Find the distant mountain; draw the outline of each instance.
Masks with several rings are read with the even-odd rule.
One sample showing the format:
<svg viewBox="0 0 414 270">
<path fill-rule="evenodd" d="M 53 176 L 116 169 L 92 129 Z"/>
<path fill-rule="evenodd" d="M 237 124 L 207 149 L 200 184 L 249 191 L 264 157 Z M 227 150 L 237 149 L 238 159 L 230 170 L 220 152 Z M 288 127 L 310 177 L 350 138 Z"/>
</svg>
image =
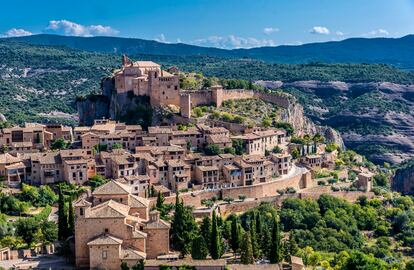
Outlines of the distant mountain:
<svg viewBox="0 0 414 270">
<path fill-rule="evenodd" d="M 107 37 L 78 37 L 51 35 L 42 34 L 23 37 L 9 38 L 16 41 L 39 45 L 66 46 L 72 48 L 96 52 L 126 54 L 130 55 L 145 54 L 182 56 L 204 55 L 207 56 L 241 58 L 249 58 L 262 60 L 268 62 L 278 63 L 299 64 L 313 62 L 340 63 L 379 63 L 390 64 L 401 68 L 414 70 L 414 35 L 409 35 L 399 38 L 353 38 L 340 41 L 335 41 L 320 43 L 313 43 L 295 46 L 264 47 L 248 49 L 237 49 L 229 50 L 214 48 L 197 46 L 179 43 L 177 44 L 168 44 L 155 41 L 131 38 Z"/>
</svg>

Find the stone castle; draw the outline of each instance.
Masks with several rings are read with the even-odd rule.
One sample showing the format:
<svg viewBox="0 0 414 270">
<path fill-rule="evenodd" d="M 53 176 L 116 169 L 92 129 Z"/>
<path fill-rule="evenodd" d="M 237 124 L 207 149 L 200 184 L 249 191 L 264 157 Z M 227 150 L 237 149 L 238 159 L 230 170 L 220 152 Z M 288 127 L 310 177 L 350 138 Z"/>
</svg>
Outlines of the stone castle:
<svg viewBox="0 0 414 270">
<path fill-rule="evenodd" d="M 286 97 L 256 92 L 252 90 L 238 89 L 224 89 L 219 85 L 212 86 L 208 89 L 198 90 L 190 90 L 180 89 L 180 83 L 177 69 L 169 69 L 170 72 L 161 69 L 160 65 L 151 61 L 138 61 L 134 62 L 124 55 L 122 58 L 122 67 L 114 73 L 115 89 L 117 94 L 133 93 L 136 96 L 148 96 L 152 106 L 165 106 L 172 105 L 180 108 L 181 117 L 191 118 L 191 109 L 196 106 L 213 104 L 218 107 L 222 106 L 223 101 L 230 100 L 253 98 L 260 98 L 285 108 L 289 106 L 290 102 Z"/>
</svg>

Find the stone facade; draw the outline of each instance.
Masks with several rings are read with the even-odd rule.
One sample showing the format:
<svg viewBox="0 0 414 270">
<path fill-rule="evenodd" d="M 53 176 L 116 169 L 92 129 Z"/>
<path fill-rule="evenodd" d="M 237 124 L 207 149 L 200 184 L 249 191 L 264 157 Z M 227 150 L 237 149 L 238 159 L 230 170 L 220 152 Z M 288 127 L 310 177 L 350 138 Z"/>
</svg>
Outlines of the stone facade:
<svg viewBox="0 0 414 270">
<path fill-rule="evenodd" d="M 121 69 L 114 74 L 116 92 L 120 94 L 130 92 L 137 96 L 149 96 L 152 106 L 167 105 L 173 105 L 180 106 L 180 94 L 179 77 L 161 69 L 160 65 L 150 61 L 141 61 L 133 62 L 124 55 Z"/>
<path fill-rule="evenodd" d="M 116 181 L 111 181 L 97 188 L 90 197 L 82 198 L 75 202 L 75 242 L 76 266 L 80 267 L 112 269 L 119 269 L 121 263 L 124 261 L 132 265 L 136 263 L 141 259 L 154 259 L 161 255 L 169 254 L 169 231 L 170 225 L 161 219 L 159 214 L 156 210 L 148 214 L 149 208 L 149 202 L 144 198 L 133 195 L 129 186 Z"/>
</svg>

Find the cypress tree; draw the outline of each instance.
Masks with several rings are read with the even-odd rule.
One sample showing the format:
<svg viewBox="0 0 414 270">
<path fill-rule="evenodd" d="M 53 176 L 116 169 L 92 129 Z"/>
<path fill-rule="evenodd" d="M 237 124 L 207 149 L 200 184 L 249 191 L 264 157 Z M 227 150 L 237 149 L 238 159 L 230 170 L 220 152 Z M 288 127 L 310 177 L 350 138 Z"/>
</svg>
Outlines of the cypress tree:
<svg viewBox="0 0 414 270">
<path fill-rule="evenodd" d="M 242 238 L 241 231 L 241 226 L 238 221 L 238 217 L 234 217 L 232 220 L 231 227 L 231 237 L 230 241 L 231 247 L 235 255 L 240 248 L 241 236 Z"/>
<path fill-rule="evenodd" d="M 69 205 L 68 212 L 68 230 L 69 236 L 74 234 L 75 226 L 75 218 L 74 209 L 72 203 L 72 196 L 69 196 L 69 202 L 68 207 Z"/>
<path fill-rule="evenodd" d="M 208 250 L 206 242 L 203 236 L 199 235 L 195 237 L 192 242 L 191 255 L 193 259 L 197 260 L 201 260 L 206 258 L 208 254 Z"/>
<path fill-rule="evenodd" d="M 217 219 L 215 211 L 213 211 L 212 222 L 211 242 L 210 249 L 210 254 L 213 260 L 218 259 L 221 257 L 221 239 L 219 230 L 217 222 Z"/>
<path fill-rule="evenodd" d="M 184 256 L 190 252 L 191 248 L 192 240 L 197 231 L 198 228 L 192 213 L 191 209 L 184 207 L 183 203 L 179 198 L 178 194 L 177 192 L 175 208 L 175 213 L 172 221 L 171 228 L 171 241 L 173 245 L 176 250 L 180 251 L 181 255 Z"/>
<path fill-rule="evenodd" d="M 271 231 L 266 223 L 264 223 L 261 237 L 260 246 L 263 253 L 264 254 L 270 254 L 271 235 Z"/>
<path fill-rule="evenodd" d="M 164 205 L 164 202 L 165 200 L 163 195 L 160 191 L 157 195 L 156 208 L 158 209 L 162 209 Z"/>
<path fill-rule="evenodd" d="M 254 213 L 250 221 L 250 231 L 249 229 L 250 234 L 250 238 L 252 246 L 253 254 L 254 258 L 258 258 L 259 256 L 260 251 L 259 248 L 256 235 L 256 219 Z"/>
<path fill-rule="evenodd" d="M 263 227 L 263 222 L 262 217 L 260 213 L 260 211 L 256 216 L 256 234 L 258 238 L 259 241 L 260 239 L 261 235 L 262 237 Z"/>
<path fill-rule="evenodd" d="M 299 249 L 297 244 L 294 238 L 292 231 L 290 231 L 289 236 L 289 240 L 288 238 L 289 244 L 289 254 L 292 256 L 296 256 L 297 253 Z"/>
<path fill-rule="evenodd" d="M 61 240 L 65 240 L 68 235 L 67 231 L 68 227 L 68 218 L 66 212 L 64 195 L 61 189 L 61 187 L 59 187 L 58 202 L 58 239 Z"/>
<path fill-rule="evenodd" d="M 278 221 L 276 217 L 274 217 L 271 237 L 270 250 L 269 259 L 271 264 L 275 264 L 281 262 L 282 259 L 281 240 L 280 226 Z"/>
<path fill-rule="evenodd" d="M 254 263 L 254 259 L 253 254 L 252 245 L 249 232 L 245 232 L 247 233 L 244 233 L 242 242 L 241 243 L 241 249 L 240 247 L 241 253 L 241 257 L 240 257 L 242 265 L 243 264 L 252 264 Z"/>
<path fill-rule="evenodd" d="M 211 219 L 207 216 L 205 217 L 204 217 L 200 226 L 200 233 L 203 237 L 206 243 L 207 248 L 210 250 L 211 238 Z"/>
</svg>

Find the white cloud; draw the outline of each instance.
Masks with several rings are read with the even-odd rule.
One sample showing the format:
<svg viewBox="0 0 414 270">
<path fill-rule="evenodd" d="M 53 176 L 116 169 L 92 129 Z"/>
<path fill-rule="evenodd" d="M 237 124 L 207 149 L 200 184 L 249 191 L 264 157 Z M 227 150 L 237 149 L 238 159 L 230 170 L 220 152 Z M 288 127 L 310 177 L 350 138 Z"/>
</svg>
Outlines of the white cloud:
<svg viewBox="0 0 414 270">
<path fill-rule="evenodd" d="M 164 43 L 168 43 L 164 34 L 163 33 L 159 34 L 157 37 L 156 35 L 155 41 L 161 42 Z"/>
<path fill-rule="evenodd" d="M 336 35 L 341 37 L 346 35 L 344 34 L 346 33 L 340 32 L 342 31 L 338 31 L 337 30 Z"/>
<path fill-rule="evenodd" d="M 330 34 L 330 30 L 328 28 L 321 26 L 317 26 L 313 27 L 310 31 L 310 33 L 315 34 L 327 35 Z"/>
<path fill-rule="evenodd" d="M 275 46 L 276 44 L 274 40 L 268 39 L 260 39 L 249 37 L 246 38 L 233 35 L 227 36 L 212 36 L 205 38 L 194 40 L 190 42 L 190 44 L 204 46 L 222 48 L 226 49 L 241 48 L 247 48 L 267 46 Z"/>
<path fill-rule="evenodd" d="M 11 28 L 13 29 L 10 29 L 1 36 L 6 37 L 15 37 L 28 36 L 34 34 L 31 32 L 27 31 L 23 29 Z"/>
<path fill-rule="evenodd" d="M 383 29 L 379 28 L 381 29 L 377 29 L 364 34 L 362 35 L 365 36 L 388 36 L 390 34 L 387 30 Z"/>
<path fill-rule="evenodd" d="M 278 28 L 268 27 L 267 27 L 263 29 L 263 32 L 268 35 L 269 35 L 275 32 L 278 32 L 279 30 Z"/>
<path fill-rule="evenodd" d="M 46 31 L 72 36 L 82 36 L 86 37 L 95 36 L 108 36 L 115 35 L 120 32 L 114 29 L 109 26 L 97 25 L 83 25 L 73 22 L 66 20 L 54 20 L 50 21 L 48 27 L 47 25 Z"/>
</svg>

